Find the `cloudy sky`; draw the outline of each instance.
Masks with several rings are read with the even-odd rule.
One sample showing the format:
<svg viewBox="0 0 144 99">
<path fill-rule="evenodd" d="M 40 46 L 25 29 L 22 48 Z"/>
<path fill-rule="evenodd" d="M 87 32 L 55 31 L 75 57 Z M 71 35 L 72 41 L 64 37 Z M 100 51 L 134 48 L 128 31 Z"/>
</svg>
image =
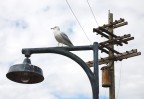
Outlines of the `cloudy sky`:
<svg viewBox="0 0 144 99">
<path fill-rule="evenodd" d="M 143 61 L 144 57 L 143 53 L 144 51 L 143 47 L 144 15 L 143 7 L 144 1 L 142 0 L 77 0 L 67 0 L 69 3 L 77 19 L 74 16 L 65 0 L 1 0 L 0 7 L 0 71 L 0 99 L 92 99 L 92 93 L 90 83 L 85 73 L 78 64 L 74 62 L 70 59 L 63 56 L 54 54 L 50 54 L 32 55 L 31 58 L 32 64 L 39 66 L 43 69 L 45 80 L 38 84 L 27 85 L 23 84 L 16 83 L 9 80 L 5 76 L 8 71 L 10 66 L 21 63 L 25 57 L 21 53 L 22 48 L 52 47 L 57 46 L 57 43 L 52 32 L 50 28 L 56 26 L 60 26 L 61 30 L 65 32 L 69 37 L 75 46 L 90 45 L 94 42 L 99 42 L 107 40 L 106 39 L 94 34 L 92 29 L 107 23 L 108 19 L 108 9 L 114 14 L 114 20 L 118 19 L 123 18 L 128 21 L 128 25 L 114 30 L 115 34 L 119 35 L 130 34 L 135 37 L 135 39 L 122 47 L 114 47 L 121 52 L 128 51 L 132 49 L 137 49 L 142 52 L 142 56 L 135 57 L 125 60 L 121 62 L 116 62 L 115 65 L 116 89 L 116 99 L 144 99 L 144 78 L 143 80 L 144 72 Z M 93 59 L 91 51 L 80 52 L 73 52 L 86 61 L 88 61 Z M 101 71 L 100 73 L 100 99 L 108 99 L 109 90 L 101 87 Z M 93 16 L 89 6 L 88 1 L 93 11 L 94 15 Z M 100 53 L 99 52 L 99 57 L 106 56 Z M 95 15 L 97 22 L 97 24 L 94 18 Z M 103 66 L 99 66 L 100 69 Z"/>
</svg>

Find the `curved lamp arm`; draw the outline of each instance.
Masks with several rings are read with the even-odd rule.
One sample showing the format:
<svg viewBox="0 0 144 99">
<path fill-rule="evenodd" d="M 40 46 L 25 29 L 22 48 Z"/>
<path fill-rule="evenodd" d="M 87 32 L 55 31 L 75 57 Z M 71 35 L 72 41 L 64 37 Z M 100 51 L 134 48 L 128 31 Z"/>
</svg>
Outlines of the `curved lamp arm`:
<svg viewBox="0 0 144 99">
<path fill-rule="evenodd" d="M 26 57 L 30 57 L 32 53 L 33 54 L 48 53 L 53 53 L 60 54 L 72 59 L 73 60 L 79 64 L 83 69 L 87 75 L 90 81 L 92 89 L 93 95 L 93 99 L 99 99 L 99 79 L 98 74 L 99 76 L 98 67 L 98 43 L 94 43 L 93 45 L 89 46 L 81 46 L 65 47 L 58 47 L 42 48 L 30 48 L 22 49 L 22 53 L 25 54 Z M 78 50 L 93 50 L 94 56 L 94 71 L 93 73 L 83 60 L 76 55 L 69 51 L 76 51 Z"/>
</svg>

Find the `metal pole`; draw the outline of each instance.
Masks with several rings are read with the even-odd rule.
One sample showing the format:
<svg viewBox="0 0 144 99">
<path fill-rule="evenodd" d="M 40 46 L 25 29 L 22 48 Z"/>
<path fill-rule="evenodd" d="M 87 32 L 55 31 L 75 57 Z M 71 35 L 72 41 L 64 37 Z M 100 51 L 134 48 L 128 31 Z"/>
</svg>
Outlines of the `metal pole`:
<svg viewBox="0 0 144 99">
<path fill-rule="evenodd" d="M 22 49 L 22 54 L 25 54 L 26 57 L 30 57 L 31 54 L 35 54 L 46 53 L 50 53 L 54 51 L 52 50 L 57 50 L 57 49 L 61 50 L 72 51 L 76 51 L 89 50 L 93 50 L 93 45 L 89 45 L 87 46 L 79 46 L 65 47 L 52 47 L 38 48 L 26 48 Z"/>
<path fill-rule="evenodd" d="M 95 77 L 94 81 L 95 79 L 94 83 L 96 87 L 95 86 L 96 90 L 95 88 L 96 92 L 95 90 L 96 93 L 92 93 L 95 95 L 96 99 L 99 99 L 99 72 L 98 59 L 98 50 L 99 46 L 97 42 L 95 42 L 93 48 L 93 55 L 94 61 L 93 66 L 94 64 L 93 68 L 94 66 L 94 77 Z"/>
<path fill-rule="evenodd" d="M 111 66 L 111 73 L 110 71 L 111 79 L 111 87 L 109 89 L 109 99 L 115 99 L 115 80 L 114 67 L 114 60 L 110 60 L 109 63 L 110 68 Z M 113 15 L 112 12 L 111 14 L 109 10 L 108 21 L 108 22 L 110 25 L 113 21 Z M 108 29 L 109 32 L 113 33 L 113 25 L 111 25 Z M 109 51 L 109 57 L 114 57 L 114 53 L 110 50 Z M 112 43 L 110 43 L 109 47 L 113 49 L 114 49 L 114 44 Z M 110 34 L 109 36 L 109 40 L 112 40 L 113 38 Z"/>
<path fill-rule="evenodd" d="M 98 68 L 98 43 L 94 43 L 93 45 L 87 46 L 81 46 L 65 47 L 59 47 L 43 48 L 30 48 L 22 49 L 22 53 L 25 54 L 26 57 L 30 57 L 32 53 L 33 54 L 48 53 L 53 53 L 60 54 L 66 56 L 70 58 L 76 62 L 83 68 L 89 79 L 91 84 L 93 96 L 93 99 L 99 99 L 99 80 L 98 73 L 99 75 Z M 76 55 L 71 52 L 68 51 L 76 51 L 78 50 L 93 50 L 94 56 L 94 73 L 93 73 L 83 60 Z"/>
</svg>

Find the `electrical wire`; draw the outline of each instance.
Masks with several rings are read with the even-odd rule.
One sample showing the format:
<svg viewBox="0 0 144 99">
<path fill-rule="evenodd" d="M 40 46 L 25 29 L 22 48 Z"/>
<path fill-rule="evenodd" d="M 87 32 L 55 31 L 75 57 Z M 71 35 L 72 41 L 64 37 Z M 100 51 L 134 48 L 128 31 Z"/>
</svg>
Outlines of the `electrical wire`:
<svg viewBox="0 0 144 99">
<path fill-rule="evenodd" d="M 81 28 L 87 39 L 88 39 L 91 44 L 92 44 L 84 29 L 80 23 L 77 17 L 71 7 L 68 1 L 66 0 L 66 2 L 73 15 Z"/>
<path fill-rule="evenodd" d="M 95 16 L 91 6 L 89 2 L 89 0 L 87 0 L 87 2 L 92 14 L 97 25 L 99 26 L 98 22 Z"/>
<path fill-rule="evenodd" d="M 66 2 L 73 15 L 81 28 L 87 38 L 91 44 L 92 44 L 86 33 L 84 29 L 80 23 L 77 17 L 71 7 L 68 1 L 66 0 Z M 120 84 L 121 81 L 121 77 L 122 67 L 122 63 L 121 61 L 120 72 L 120 76 L 119 81 L 118 90 L 117 94 L 116 99 L 118 99 L 118 98 L 120 87 L 121 82 Z M 87 0 L 87 3 L 93 16 L 95 21 L 98 26 L 99 26 L 98 22 L 95 16 L 91 6 L 89 2 L 89 0 Z M 104 95 L 105 93 L 104 98 L 105 99 L 106 91 L 106 89 Z"/>
<path fill-rule="evenodd" d="M 86 33 L 84 29 L 80 23 L 77 17 L 71 7 L 68 1 L 66 0 L 66 2 L 72 13 L 78 23 L 85 35 L 89 41 L 91 44 L 91 42 Z M 121 81 L 121 77 L 122 67 L 122 63 L 121 61 L 120 72 L 120 76 L 119 81 L 118 90 L 117 94 L 116 99 L 118 99 L 118 98 L 120 87 L 121 82 L 120 84 Z M 91 6 L 89 2 L 89 0 L 87 0 L 87 3 L 90 9 L 95 21 L 98 26 L 99 26 L 98 22 L 95 16 Z M 105 93 L 104 98 L 105 99 L 106 91 L 105 89 Z"/>
<path fill-rule="evenodd" d="M 121 60 L 120 72 L 119 70 L 120 74 L 118 84 L 118 91 L 117 92 L 116 99 L 118 99 L 119 92 L 120 90 L 121 81 L 122 75 L 121 77 L 122 71 L 122 67 L 123 65 Z M 119 47 L 117 47 L 117 48 L 119 52 Z"/>
<path fill-rule="evenodd" d="M 120 72 L 119 82 L 118 89 L 116 99 L 118 99 L 118 98 L 120 87 L 121 82 L 120 84 L 121 81 L 121 77 L 122 67 L 122 63 L 121 61 Z M 99 26 L 98 22 L 95 16 L 91 6 L 89 2 L 89 0 L 87 0 L 87 2 L 92 14 L 97 25 Z M 105 89 L 104 98 L 105 99 L 106 91 Z"/>
<path fill-rule="evenodd" d="M 87 3 L 93 16 L 96 24 L 97 24 L 98 28 L 99 26 L 99 24 L 96 18 L 93 10 L 89 2 L 89 0 L 87 0 Z M 107 39 L 105 38 L 104 38 L 105 40 Z"/>
<path fill-rule="evenodd" d="M 97 20 L 95 16 L 91 6 L 89 2 L 89 0 L 87 0 L 87 3 L 93 16 L 96 23 L 99 28 L 99 25 Z M 105 88 L 104 97 L 103 99 L 107 98 L 106 97 L 106 90 Z"/>
<path fill-rule="evenodd" d="M 121 79 L 122 67 L 122 63 L 121 61 L 120 72 L 119 82 L 118 89 L 116 99 L 118 99 L 119 91 L 120 91 Z"/>
</svg>

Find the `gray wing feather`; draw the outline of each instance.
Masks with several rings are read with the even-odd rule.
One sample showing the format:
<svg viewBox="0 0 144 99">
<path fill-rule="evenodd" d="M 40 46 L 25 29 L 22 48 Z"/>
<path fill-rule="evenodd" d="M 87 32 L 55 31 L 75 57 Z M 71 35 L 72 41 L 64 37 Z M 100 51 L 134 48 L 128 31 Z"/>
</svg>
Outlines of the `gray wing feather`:
<svg viewBox="0 0 144 99">
<path fill-rule="evenodd" d="M 73 45 L 69 38 L 68 37 L 65 33 L 61 32 L 61 36 L 67 41 L 71 44 Z"/>
</svg>

